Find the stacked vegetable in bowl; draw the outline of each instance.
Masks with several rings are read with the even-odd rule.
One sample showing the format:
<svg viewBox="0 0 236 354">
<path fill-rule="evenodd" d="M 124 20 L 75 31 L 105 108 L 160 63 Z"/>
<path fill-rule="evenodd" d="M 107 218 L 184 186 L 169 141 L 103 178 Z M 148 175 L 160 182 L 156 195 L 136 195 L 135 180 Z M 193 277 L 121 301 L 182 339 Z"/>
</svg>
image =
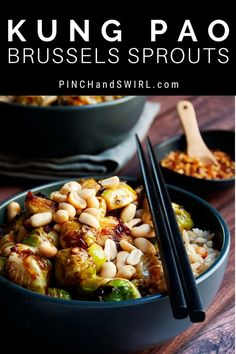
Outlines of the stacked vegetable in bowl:
<svg viewBox="0 0 236 354">
<path fill-rule="evenodd" d="M 99 181 L 91 178 L 68 182 L 61 186 L 60 190 L 52 192 L 49 198 L 41 194 L 34 195 L 31 191 L 26 196 L 24 210 L 17 202 L 11 202 L 8 206 L 8 224 L 0 227 L 0 273 L 16 284 L 39 293 L 64 299 L 73 299 L 103 301 L 116 301 L 133 299 L 167 290 L 164 275 L 146 196 L 141 185 L 134 189 L 116 176 Z M 193 223 L 190 214 L 177 204 L 173 204 L 179 226 L 182 231 L 194 272 L 196 276 L 209 267 L 218 256 L 218 252 L 213 249 L 211 240 L 214 235 L 208 232 L 203 232 L 199 238 L 200 229 L 192 229 Z"/>
</svg>

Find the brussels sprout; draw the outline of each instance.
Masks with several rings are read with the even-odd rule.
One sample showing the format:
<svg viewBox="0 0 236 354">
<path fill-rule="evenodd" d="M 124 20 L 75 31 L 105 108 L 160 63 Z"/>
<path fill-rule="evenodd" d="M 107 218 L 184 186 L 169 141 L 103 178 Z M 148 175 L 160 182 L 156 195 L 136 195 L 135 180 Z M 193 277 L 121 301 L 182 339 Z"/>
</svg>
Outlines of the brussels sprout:
<svg viewBox="0 0 236 354">
<path fill-rule="evenodd" d="M 99 288 L 97 291 L 101 300 L 104 301 L 118 301 L 141 298 L 141 296 L 138 290 L 133 283 L 128 280 L 120 278 L 116 278 L 107 282 L 105 286 Z"/>
<path fill-rule="evenodd" d="M 147 254 L 142 256 L 140 262 L 135 266 L 136 270 L 135 277 L 138 279 L 142 279 L 142 287 L 147 289 L 147 293 L 149 289 L 155 289 L 157 293 L 159 290 L 159 282 L 162 280 L 163 276 L 163 269 L 160 260 L 156 255 L 151 254 Z"/>
<path fill-rule="evenodd" d="M 78 283 L 84 279 L 91 278 L 96 275 L 96 266 L 92 259 L 84 249 L 77 247 L 68 248 L 58 251 L 55 260 L 55 273 L 57 281 L 62 285 L 71 286 Z"/>
<path fill-rule="evenodd" d="M 49 199 L 45 198 L 41 196 L 35 195 L 31 192 L 28 192 L 25 201 L 25 205 L 27 213 L 30 216 L 37 213 L 48 212 L 55 213 L 57 205 L 57 203 L 56 202 Z"/>
<path fill-rule="evenodd" d="M 87 178 L 89 179 L 80 179 L 79 182 L 83 189 L 84 188 L 88 188 L 93 189 L 97 192 L 96 193 L 99 191 L 101 187 L 96 180 L 92 178 Z"/>
<path fill-rule="evenodd" d="M 96 291 L 101 287 L 111 280 L 110 278 L 105 278 L 97 276 L 95 276 L 93 277 L 88 279 L 84 279 L 78 284 L 77 288 L 77 292 L 79 299 L 90 300 L 99 300 L 99 297 Z"/>
<path fill-rule="evenodd" d="M 95 262 L 97 273 L 101 268 L 102 264 L 106 262 L 106 258 L 105 253 L 102 247 L 96 243 L 93 243 L 87 250 L 88 254 L 92 257 L 94 264 Z"/>
<path fill-rule="evenodd" d="M 6 264 L 7 260 L 7 258 L 0 256 L 0 275 L 4 275 L 6 274 L 5 269 Z"/>
<path fill-rule="evenodd" d="M 60 243 L 62 247 L 62 248 L 79 247 L 86 248 L 94 243 L 96 239 L 96 230 L 88 225 L 82 224 L 79 222 L 75 220 L 71 221 L 69 221 L 64 223 L 61 228 L 60 239 Z"/>
<path fill-rule="evenodd" d="M 46 235 L 42 227 L 40 227 L 34 229 L 23 238 L 22 243 L 23 244 L 33 247 L 37 249 L 38 249 L 39 244 L 43 241 L 47 240 Z"/>
<path fill-rule="evenodd" d="M 54 288 L 48 288 L 47 293 L 47 295 L 53 297 L 62 299 L 66 300 L 70 300 L 71 298 L 71 297 L 70 293 L 62 289 Z"/>
<path fill-rule="evenodd" d="M 46 258 L 42 257 L 38 254 L 34 248 L 27 245 L 20 244 L 16 244 L 12 249 L 12 251 L 7 261 L 6 268 L 6 272 L 9 279 L 15 283 L 29 289 L 40 293 L 45 294 L 48 284 L 51 270 L 52 266 L 50 261 Z"/>
<path fill-rule="evenodd" d="M 174 210 L 176 217 L 178 225 L 181 231 L 184 230 L 191 230 L 194 224 L 190 214 L 181 206 L 175 203 L 172 203 L 172 206 Z"/>
<path fill-rule="evenodd" d="M 138 197 L 136 193 L 130 186 L 123 182 L 120 182 L 117 187 L 105 189 L 103 193 L 101 195 L 105 200 L 107 204 L 109 212 L 110 211 L 116 209 L 121 208 L 135 201 Z"/>
<path fill-rule="evenodd" d="M 51 231 L 45 235 L 45 236 L 49 242 L 57 248 L 59 247 L 59 236 L 57 232 L 53 230 Z"/>
<path fill-rule="evenodd" d="M 0 255 L 7 257 L 9 256 L 11 252 L 11 249 L 14 245 L 15 247 L 15 238 L 13 234 L 11 233 L 4 235 L 0 240 Z"/>
<path fill-rule="evenodd" d="M 106 202 L 104 198 L 100 197 L 97 197 L 97 198 L 99 202 L 99 207 L 98 209 L 100 218 L 104 218 L 106 214 L 107 210 Z"/>
</svg>

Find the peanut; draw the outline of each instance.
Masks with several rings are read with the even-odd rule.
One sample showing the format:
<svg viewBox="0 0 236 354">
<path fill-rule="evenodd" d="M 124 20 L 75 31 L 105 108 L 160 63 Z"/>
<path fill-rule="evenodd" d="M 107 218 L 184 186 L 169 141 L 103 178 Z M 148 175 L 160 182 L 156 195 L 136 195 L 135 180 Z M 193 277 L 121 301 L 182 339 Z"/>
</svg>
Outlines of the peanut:
<svg viewBox="0 0 236 354">
<path fill-rule="evenodd" d="M 105 245 L 104 250 L 107 261 L 110 261 L 116 258 L 117 254 L 117 249 L 116 245 L 114 241 L 110 239 L 108 239 L 105 241 Z"/>
<path fill-rule="evenodd" d="M 132 265 L 124 265 L 120 267 L 116 275 L 117 278 L 124 278 L 129 280 L 130 279 L 131 279 L 134 274 L 135 274 L 136 270 Z"/>
<path fill-rule="evenodd" d="M 87 205 L 86 201 L 79 196 L 76 191 L 71 191 L 68 195 L 67 199 L 68 203 L 69 203 L 75 207 L 77 209 L 85 209 Z"/>
<path fill-rule="evenodd" d="M 89 197 L 94 196 L 96 195 L 96 191 L 94 189 L 88 188 L 83 188 L 85 189 L 81 189 L 78 193 L 78 194 L 82 199 L 87 200 Z"/>
<path fill-rule="evenodd" d="M 59 203 L 64 202 L 66 202 L 67 198 L 67 196 L 66 195 L 59 192 L 59 191 L 55 191 L 50 194 L 50 199 Z"/>
<path fill-rule="evenodd" d="M 121 240 L 119 243 L 121 247 L 124 251 L 130 252 L 135 249 L 136 249 L 136 247 L 132 245 L 132 244 L 125 240 Z"/>
<path fill-rule="evenodd" d="M 47 257 L 47 258 L 51 258 L 55 256 L 57 253 L 57 248 L 51 244 L 51 243 L 47 241 L 44 241 L 39 244 L 39 251 L 41 255 Z"/>
<path fill-rule="evenodd" d="M 76 181 L 73 181 L 65 183 L 61 189 L 60 188 L 60 193 L 63 194 L 68 195 L 69 192 L 73 191 L 77 192 L 81 189 L 81 185 L 77 182 Z"/>
<path fill-rule="evenodd" d="M 130 222 L 133 218 L 134 220 L 134 218 L 136 211 L 136 205 L 135 205 L 132 203 L 123 208 L 123 210 L 121 212 L 120 216 L 123 222 L 125 223 L 126 222 Z"/>
<path fill-rule="evenodd" d="M 97 229 L 100 227 L 99 221 L 98 221 L 96 217 L 88 213 L 87 213 L 84 212 L 80 214 L 79 219 L 80 222 L 88 225 Z"/>
<path fill-rule="evenodd" d="M 21 207 L 19 203 L 15 202 L 10 202 L 12 203 L 8 204 L 7 209 L 7 215 L 8 221 L 11 221 L 19 212 L 20 214 L 21 208 Z"/>
<path fill-rule="evenodd" d="M 141 257 L 142 257 L 143 253 L 141 250 L 137 249 L 133 249 L 127 258 L 126 263 L 133 266 L 137 265 L 140 261 Z"/>
<path fill-rule="evenodd" d="M 137 238 L 135 238 L 134 241 L 135 246 L 139 249 L 145 254 L 156 254 L 156 250 L 154 246 L 150 241 L 145 238 L 141 237 Z"/>
<path fill-rule="evenodd" d="M 105 188 L 113 188 L 118 186 L 119 182 L 120 182 L 119 177 L 115 176 L 111 177 L 104 179 L 98 182 Z"/>
<path fill-rule="evenodd" d="M 142 225 L 135 227 L 131 228 L 131 235 L 134 237 L 142 237 L 151 238 L 155 237 L 155 234 L 151 225 L 147 224 L 142 224 Z"/>
<path fill-rule="evenodd" d="M 49 224 L 52 220 L 52 213 L 50 212 L 44 212 L 42 213 L 38 213 L 31 216 L 30 219 L 31 226 L 36 227 L 44 226 L 45 225 Z"/>
<path fill-rule="evenodd" d="M 59 210 L 66 210 L 68 213 L 70 218 L 74 218 L 76 214 L 76 210 L 74 206 L 68 203 L 59 203 Z"/>
<path fill-rule="evenodd" d="M 115 264 L 112 262 L 107 262 L 103 263 L 103 264 L 101 268 L 100 275 L 101 277 L 110 278 L 114 278 L 116 275 L 117 270 Z"/>
<path fill-rule="evenodd" d="M 64 210 L 58 210 L 53 216 L 54 221 L 58 224 L 62 224 L 68 221 L 69 219 L 69 215 L 68 211 Z"/>
</svg>

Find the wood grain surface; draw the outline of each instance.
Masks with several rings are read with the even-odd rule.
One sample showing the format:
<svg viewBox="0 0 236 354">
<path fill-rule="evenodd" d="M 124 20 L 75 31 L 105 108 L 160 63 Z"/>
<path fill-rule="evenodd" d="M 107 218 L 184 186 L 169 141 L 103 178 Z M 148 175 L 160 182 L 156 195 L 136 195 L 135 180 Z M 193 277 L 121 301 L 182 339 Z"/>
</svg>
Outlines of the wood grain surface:
<svg viewBox="0 0 236 354">
<path fill-rule="evenodd" d="M 158 347 L 147 350 L 138 354 L 229 354 L 234 353 L 234 281 L 234 230 L 235 223 L 234 214 L 234 189 L 229 190 L 213 194 L 206 198 L 221 214 L 226 221 L 230 229 L 232 240 L 229 262 L 221 287 L 216 297 L 207 312 L 207 318 L 205 322 L 200 324 L 195 324 L 189 329 L 180 335 Z M 174 135 L 182 133 L 176 110 L 176 103 L 181 99 L 190 99 L 194 105 L 197 115 L 199 124 L 201 129 L 234 129 L 235 102 L 234 97 L 228 96 L 164 96 L 160 97 L 154 96 L 149 99 L 161 103 L 161 110 L 149 131 L 149 135 L 154 143 L 158 143 Z M 19 184 L 15 181 L 8 184 L 6 179 L 0 181 L 0 201 L 24 189 L 29 188 L 35 183 Z M 120 172 L 121 174 L 134 175 L 138 175 L 138 164 L 137 159 L 135 156 Z"/>
</svg>

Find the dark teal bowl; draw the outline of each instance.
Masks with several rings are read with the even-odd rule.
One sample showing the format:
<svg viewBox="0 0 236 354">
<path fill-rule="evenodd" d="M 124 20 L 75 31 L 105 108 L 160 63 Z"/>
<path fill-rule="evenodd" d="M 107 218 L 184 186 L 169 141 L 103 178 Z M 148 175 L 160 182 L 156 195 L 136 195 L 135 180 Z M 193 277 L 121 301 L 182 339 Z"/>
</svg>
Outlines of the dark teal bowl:
<svg viewBox="0 0 236 354">
<path fill-rule="evenodd" d="M 14 284 L 0 276 L 0 290 L 1 320 L 2 326 L 1 333 L 2 339 L 10 335 L 10 348 L 19 352 L 29 353 L 43 351 L 64 353 L 107 353 L 111 354 L 138 351 L 155 346 L 177 335 L 192 325 L 188 319 L 182 320 L 177 320 L 173 318 L 168 295 L 155 295 L 135 300 L 124 301 L 119 303 L 107 302 L 102 303 L 71 300 L 67 301 L 53 298 L 32 292 Z M 205 308 L 207 308 L 213 300 L 219 288 L 225 271 L 230 245 L 230 235 L 227 225 L 218 212 L 206 202 L 195 195 L 173 186 L 168 186 L 172 200 L 185 206 L 192 215 L 196 226 L 205 230 L 210 230 L 215 233 L 216 246 L 221 252 L 217 261 L 204 273 L 197 278 L 197 282 Z M 7 204 L 13 200 L 23 203 L 26 193 L 24 192 L 4 202 L 0 208 L 0 223 L 4 222 Z M 58 182 L 36 188 L 32 191 L 48 194 L 53 190 L 57 190 L 64 182 Z"/>
<path fill-rule="evenodd" d="M 1 130 L 8 134 L 1 134 L 0 145 L 0 151 L 5 154 L 22 157 L 36 157 L 40 158 L 51 157 L 62 157 L 79 154 L 96 154 L 108 148 L 115 146 L 128 137 L 131 130 L 136 124 L 143 109 L 146 100 L 146 96 L 126 96 L 122 98 L 108 102 L 90 105 L 78 106 L 50 106 L 46 107 L 23 105 L 12 103 L 0 103 Z M 9 144 L 9 135 L 11 142 Z"/>
<path fill-rule="evenodd" d="M 224 179 L 220 180 L 200 179 L 175 172 L 169 169 L 162 167 L 162 171 L 166 182 L 198 193 L 204 195 L 234 187 L 235 183 L 235 178 Z M 220 150 L 229 154 L 232 160 L 235 161 L 235 131 L 219 130 L 210 130 L 208 131 L 202 131 L 201 133 L 204 140 L 207 146 L 211 149 L 216 150 Z M 180 135 L 178 136 L 174 136 L 155 146 L 155 150 L 158 161 L 162 160 L 169 152 L 174 151 L 186 151 L 186 139 L 184 135 Z"/>
</svg>

